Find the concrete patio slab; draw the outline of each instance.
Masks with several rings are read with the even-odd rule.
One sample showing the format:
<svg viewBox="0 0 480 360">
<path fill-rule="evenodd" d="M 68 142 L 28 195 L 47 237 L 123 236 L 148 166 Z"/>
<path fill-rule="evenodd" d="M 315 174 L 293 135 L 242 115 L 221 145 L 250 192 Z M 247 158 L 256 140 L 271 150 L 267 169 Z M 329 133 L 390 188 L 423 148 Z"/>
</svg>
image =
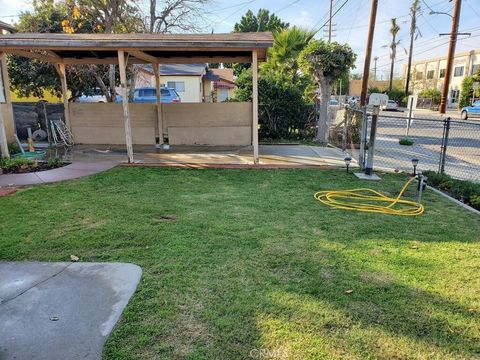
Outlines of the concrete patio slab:
<svg viewBox="0 0 480 360">
<path fill-rule="evenodd" d="M 216 146 L 173 146 L 167 151 L 148 146 L 134 146 L 134 158 L 135 162 L 150 164 L 172 163 L 183 164 L 230 164 L 253 164 L 252 146 L 240 147 Z M 320 165 L 343 166 L 345 154 L 340 150 L 335 148 L 304 145 L 260 145 L 259 149 L 260 157 L 260 164 L 290 165 L 294 164 L 303 165 Z M 107 160 L 125 163 L 126 159 L 126 152 L 123 146 L 89 145 L 75 146 L 71 154 L 74 163 L 85 161 L 91 162 L 101 160 Z"/>
<path fill-rule="evenodd" d="M 25 262 L 0 262 L 0 356 L 1 360 L 20 359 L 45 360 L 76 359 L 101 359 L 103 345 L 135 290 L 141 276 L 141 270 L 137 265 L 120 263 L 47 263 Z"/>
</svg>

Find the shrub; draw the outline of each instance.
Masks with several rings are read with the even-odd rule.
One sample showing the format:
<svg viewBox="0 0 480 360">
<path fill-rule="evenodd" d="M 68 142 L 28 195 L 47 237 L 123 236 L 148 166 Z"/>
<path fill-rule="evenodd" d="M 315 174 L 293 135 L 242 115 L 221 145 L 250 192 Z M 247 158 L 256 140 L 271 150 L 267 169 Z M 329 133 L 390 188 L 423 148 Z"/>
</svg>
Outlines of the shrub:
<svg viewBox="0 0 480 360">
<path fill-rule="evenodd" d="M 439 104 L 441 99 L 441 92 L 438 90 L 434 88 L 429 88 L 431 89 L 426 89 L 420 92 L 418 95 L 419 98 L 432 99 L 433 104 Z"/>
<path fill-rule="evenodd" d="M 389 99 L 395 100 L 397 102 L 401 102 L 403 99 L 405 95 L 405 94 L 404 90 L 394 88 L 388 93 Z"/>
<path fill-rule="evenodd" d="M 279 74 L 263 71 L 260 75 L 258 83 L 259 93 L 259 135 L 260 139 L 302 139 L 313 138 L 315 130 L 315 112 L 314 106 L 306 103 L 303 96 L 304 92 L 302 86 L 295 85 L 285 77 Z M 252 96 L 252 75 L 251 68 L 242 72 L 236 81 L 237 87 L 236 100 L 241 101 L 250 101 Z"/>
<path fill-rule="evenodd" d="M 6 159 L 2 159 L 0 162 L 0 168 L 4 169 L 5 170 L 10 171 L 22 169 L 26 169 L 31 167 L 35 167 L 37 166 L 35 162 L 29 159 L 22 157 L 12 157 L 14 158 Z"/>
<path fill-rule="evenodd" d="M 474 183 L 472 182 L 454 179 L 449 176 L 445 174 L 441 174 L 433 171 L 426 171 L 422 173 L 428 177 L 428 183 L 431 185 L 449 193 L 453 197 L 475 208 L 480 210 L 480 184 Z"/>
<path fill-rule="evenodd" d="M 48 168 L 57 168 L 61 166 L 62 164 L 61 160 L 58 158 L 50 158 L 47 162 L 46 164 Z"/>
<path fill-rule="evenodd" d="M 403 138 L 399 140 L 399 144 L 401 145 L 408 146 L 412 146 L 414 143 L 414 141 L 408 138 Z"/>
<path fill-rule="evenodd" d="M 22 151 L 17 143 L 8 143 L 8 148 L 9 152 L 11 155 L 20 153 Z"/>
</svg>

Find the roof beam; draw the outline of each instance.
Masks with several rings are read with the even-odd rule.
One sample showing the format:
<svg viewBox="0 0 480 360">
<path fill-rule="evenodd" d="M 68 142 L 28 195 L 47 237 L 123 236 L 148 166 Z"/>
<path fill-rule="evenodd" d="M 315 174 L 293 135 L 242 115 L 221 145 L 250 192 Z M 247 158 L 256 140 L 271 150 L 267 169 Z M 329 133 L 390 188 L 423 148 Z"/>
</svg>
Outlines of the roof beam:
<svg viewBox="0 0 480 360">
<path fill-rule="evenodd" d="M 221 62 L 226 63 L 251 63 L 253 59 L 249 56 L 222 56 L 216 57 L 217 56 L 208 57 L 210 56 L 177 57 L 174 56 L 170 57 L 161 57 L 155 58 L 157 64 L 185 64 L 208 63 L 217 63 Z M 91 64 L 95 64 L 99 65 L 104 64 L 118 64 L 118 58 L 63 58 L 62 62 L 69 65 Z M 147 64 L 152 62 L 134 57 L 127 60 L 131 64 Z"/>
<path fill-rule="evenodd" d="M 63 63 L 63 59 L 59 56 L 58 55 L 55 57 L 51 55 L 47 55 L 39 53 L 23 50 L 9 50 L 8 53 L 20 56 L 37 60 L 56 64 L 61 63 Z"/>
<path fill-rule="evenodd" d="M 154 64 L 158 63 L 158 59 L 154 56 L 148 54 L 143 51 L 137 50 L 130 50 L 127 52 L 136 58 L 143 60 L 149 63 Z"/>
</svg>

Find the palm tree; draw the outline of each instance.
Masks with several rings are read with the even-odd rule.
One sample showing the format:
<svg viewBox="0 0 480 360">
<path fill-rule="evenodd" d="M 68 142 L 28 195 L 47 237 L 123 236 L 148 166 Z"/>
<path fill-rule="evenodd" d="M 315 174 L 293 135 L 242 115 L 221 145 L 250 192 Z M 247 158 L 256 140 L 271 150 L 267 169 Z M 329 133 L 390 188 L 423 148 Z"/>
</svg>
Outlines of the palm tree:
<svg viewBox="0 0 480 360">
<path fill-rule="evenodd" d="M 396 40 L 397 33 L 399 32 L 400 28 L 397 23 L 396 18 L 392 18 L 394 19 L 391 19 L 391 25 L 390 32 L 392 35 L 392 41 L 390 45 L 391 53 L 390 55 L 391 61 L 390 77 L 389 84 L 389 93 L 392 89 L 393 85 L 393 83 L 394 65 L 396 56 L 396 51 L 397 45 L 401 42 Z"/>
<path fill-rule="evenodd" d="M 278 72 L 282 72 L 291 77 L 292 82 L 296 82 L 299 68 L 298 61 L 298 57 L 300 53 L 313 38 L 316 32 L 299 28 L 295 26 L 274 33 L 274 42 L 273 46 L 269 51 L 268 61 L 264 66 L 265 69 L 269 69 Z"/>
</svg>

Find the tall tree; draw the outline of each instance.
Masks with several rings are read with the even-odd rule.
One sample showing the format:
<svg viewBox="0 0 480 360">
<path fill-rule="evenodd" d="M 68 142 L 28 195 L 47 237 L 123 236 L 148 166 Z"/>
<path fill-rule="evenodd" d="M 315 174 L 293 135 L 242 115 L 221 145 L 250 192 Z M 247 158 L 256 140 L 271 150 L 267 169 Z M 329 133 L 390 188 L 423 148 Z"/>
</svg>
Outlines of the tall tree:
<svg viewBox="0 0 480 360">
<path fill-rule="evenodd" d="M 256 15 L 250 10 L 241 18 L 239 22 L 234 25 L 234 32 L 263 32 L 268 31 L 275 32 L 279 30 L 285 29 L 290 25 L 282 21 L 274 13 L 270 14 L 268 9 L 259 9 Z"/>
<path fill-rule="evenodd" d="M 294 26 L 294 27 L 281 30 L 274 33 L 274 42 L 273 47 L 269 49 L 267 64 L 264 64 L 264 68 L 279 72 L 282 72 L 289 76 L 293 83 L 296 83 L 299 75 L 299 71 L 298 57 L 300 53 L 314 37 L 315 33 L 314 31 L 305 30 Z"/>
<path fill-rule="evenodd" d="M 133 3 L 114 0 L 78 0 L 77 2 L 67 1 L 38 0 L 34 2 L 33 10 L 21 13 L 17 27 L 20 32 L 65 33 L 88 33 L 127 31 L 141 30 L 142 23 Z M 42 96 L 43 90 L 47 90 L 56 95 L 61 93 L 60 84 L 57 72 L 52 65 L 46 63 L 17 56 L 10 56 L 9 61 L 12 88 L 20 94 L 27 97 L 31 95 Z M 67 82 L 73 98 L 82 94 L 91 95 L 96 87 L 101 89 L 105 96 L 112 102 L 115 97 L 115 84 L 118 79 L 114 70 L 109 72 L 108 66 L 80 65 L 67 67 Z"/>
<path fill-rule="evenodd" d="M 312 40 L 300 54 L 299 59 L 300 65 L 304 72 L 312 74 L 318 85 L 320 98 L 318 119 L 317 120 L 317 131 L 315 140 L 324 143 L 328 142 L 328 107 L 334 82 L 351 69 L 353 70 L 356 57 L 351 48 L 347 44 L 341 45 L 335 42 L 329 43 L 322 40 Z"/>
<path fill-rule="evenodd" d="M 275 33 L 284 29 L 288 28 L 289 24 L 284 22 L 274 14 L 270 14 L 269 10 L 263 9 L 259 9 L 256 15 L 249 9 L 245 15 L 243 15 L 239 22 L 234 25 L 234 32 L 262 32 L 269 31 Z M 235 76 L 239 76 L 242 71 L 250 68 L 251 64 L 226 64 L 226 67 L 233 67 Z"/>
<path fill-rule="evenodd" d="M 396 40 L 397 34 L 399 32 L 400 28 L 398 24 L 397 23 L 396 18 L 392 18 L 391 21 L 390 33 L 392 36 L 392 40 L 390 46 L 390 52 L 391 64 L 390 71 L 389 86 L 388 88 L 389 92 L 392 91 L 393 85 L 394 67 L 396 56 L 396 51 L 397 45 L 401 42 Z"/>
<path fill-rule="evenodd" d="M 146 28 L 151 33 L 189 32 L 195 32 L 202 28 L 202 21 L 206 12 L 205 7 L 213 2 L 210 0 L 166 0 L 162 1 L 156 0 L 149 0 L 149 16 L 146 22 Z"/>
<path fill-rule="evenodd" d="M 414 39 L 416 39 L 416 35 L 419 31 L 416 24 L 416 19 L 417 15 L 421 10 L 419 0 L 414 0 L 410 9 L 410 15 L 411 19 L 410 28 L 410 41 L 408 57 L 407 73 L 406 74 L 405 96 L 409 96 L 409 88 L 411 75 L 411 71 L 413 52 Z"/>
</svg>

